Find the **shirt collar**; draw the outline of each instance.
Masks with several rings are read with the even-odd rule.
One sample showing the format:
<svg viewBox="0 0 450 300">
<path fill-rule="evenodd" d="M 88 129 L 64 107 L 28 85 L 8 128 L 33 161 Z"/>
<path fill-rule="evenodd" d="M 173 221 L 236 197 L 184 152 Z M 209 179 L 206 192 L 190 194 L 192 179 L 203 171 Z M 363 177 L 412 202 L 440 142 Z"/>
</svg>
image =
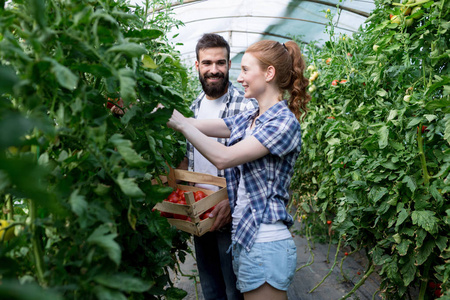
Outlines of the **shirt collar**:
<svg viewBox="0 0 450 300">
<path fill-rule="evenodd" d="M 282 100 L 272 106 L 258 118 L 256 119 L 255 124 L 263 123 L 264 122 L 270 119 L 280 111 L 287 108 L 287 100 Z M 252 117 L 256 117 L 259 112 L 259 109 L 258 109 Z"/>
</svg>

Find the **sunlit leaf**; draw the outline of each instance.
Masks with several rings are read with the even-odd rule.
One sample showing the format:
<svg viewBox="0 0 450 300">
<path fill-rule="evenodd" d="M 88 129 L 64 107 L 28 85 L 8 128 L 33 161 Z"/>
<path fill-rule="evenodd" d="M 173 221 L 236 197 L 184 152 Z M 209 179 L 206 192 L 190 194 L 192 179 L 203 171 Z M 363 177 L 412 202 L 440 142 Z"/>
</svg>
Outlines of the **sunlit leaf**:
<svg viewBox="0 0 450 300">
<path fill-rule="evenodd" d="M 421 227 L 427 231 L 432 234 L 436 233 L 437 229 L 437 224 L 438 220 L 435 216 L 435 212 L 426 210 L 422 210 L 420 211 L 413 211 L 411 216 L 413 224 L 417 225 Z"/>
<path fill-rule="evenodd" d="M 121 264 L 120 263 L 121 257 L 121 250 L 119 244 L 115 240 L 117 233 L 111 233 L 110 228 L 106 225 L 101 225 L 96 228 L 92 234 L 88 237 L 87 241 L 88 243 L 97 245 L 105 251 L 110 259 L 117 265 Z"/>
<path fill-rule="evenodd" d="M 121 273 L 114 273 L 116 274 L 106 275 L 108 274 L 96 276 L 94 279 L 96 282 L 110 288 L 116 289 L 127 292 L 133 292 L 142 293 L 150 289 L 154 283 L 145 281 L 139 278 L 131 276 L 132 275 Z"/>
<path fill-rule="evenodd" d="M 128 196 L 133 197 L 141 197 L 145 196 L 144 192 L 142 191 L 136 183 L 134 178 L 124 178 L 124 173 L 120 173 L 116 179 L 117 184 L 119 185 L 123 193 Z"/>
<path fill-rule="evenodd" d="M 158 66 L 154 61 L 149 55 L 143 55 L 142 62 L 144 67 L 147 68 L 152 69 L 156 69 Z"/>
</svg>

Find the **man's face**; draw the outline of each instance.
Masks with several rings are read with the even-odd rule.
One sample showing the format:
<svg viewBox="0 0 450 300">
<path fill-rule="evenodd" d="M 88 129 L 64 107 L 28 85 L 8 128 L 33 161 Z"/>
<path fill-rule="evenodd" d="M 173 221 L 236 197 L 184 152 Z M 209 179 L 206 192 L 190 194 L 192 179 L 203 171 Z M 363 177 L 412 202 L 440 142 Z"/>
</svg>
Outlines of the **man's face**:
<svg viewBox="0 0 450 300">
<path fill-rule="evenodd" d="M 199 51 L 199 60 L 195 64 L 199 74 L 199 78 L 207 99 L 216 99 L 225 94 L 227 90 L 229 78 L 229 71 L 230 65 L 227 59 L 227 53 L 226 48 L 207 48 Z"/>
</svg>

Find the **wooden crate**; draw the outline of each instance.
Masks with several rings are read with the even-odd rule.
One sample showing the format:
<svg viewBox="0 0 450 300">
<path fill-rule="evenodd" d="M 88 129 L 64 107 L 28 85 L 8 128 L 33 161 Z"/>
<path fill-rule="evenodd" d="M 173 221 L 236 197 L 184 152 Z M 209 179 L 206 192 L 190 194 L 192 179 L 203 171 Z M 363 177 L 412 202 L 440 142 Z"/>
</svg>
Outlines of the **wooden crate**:
<svg viewBox="0 0 450 300">
<path fill-rule="evenodd" d="M 167 181 L 169 186 L 187 191 L 185 194 L 186 205 L 165 201 L 158 203 L 155 207 L 158 211 L 187 216 L 191 218 L 191 221 L 172 218 L 168 218 L 168 222 L 179 229 L 197 236 L 201 236 L 208 232 L 216 218 L 208 218 L 200 220 L 201 215 L 219 202 L 228 198 L 226 187 L 226 182 L 225 178 L 210 175 L 206 174 L 171 168 Z M 177 184 L 177 181 L 192 183 L 199 183 L 215 185 L 221 188 L 216 192 L 185 184 Z M 203 191 L 207 196 L 199 201 L 195 202 L 193 191 L 194 192 L 199 190 Z"/>
</svg>

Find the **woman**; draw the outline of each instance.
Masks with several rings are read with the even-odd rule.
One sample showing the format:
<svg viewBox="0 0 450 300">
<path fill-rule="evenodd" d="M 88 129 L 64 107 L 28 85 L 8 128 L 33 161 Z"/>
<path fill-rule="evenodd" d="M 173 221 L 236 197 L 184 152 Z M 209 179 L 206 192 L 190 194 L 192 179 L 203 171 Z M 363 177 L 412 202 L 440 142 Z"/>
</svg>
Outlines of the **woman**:
<svg viewBox="0 0 450 300">
<path fill-rule="evenodd" d="M 299 117 L 307 112 L 306 105 L 310 98 L 306 91 L 308 80 L 302 76 L 305 66 L 298 44 L 291 41 L 283 44 L 273 41 L 264 40 L 254 44 L 247 49 L 241 61 L 241 72 L 238 78 L 245 90 L 245 97 L 258 100 L 259 109 L 245 112 L 227 119 L 201 120 L 186 118 L 175 110 L 167 125 L 180 132 L 209 160 L 218 168 L 226 171 L 227 187 L 232 213 L 232 241 L 233 266 L 238 280 L 237 285 L 246 300 L 259 299 L 287 299 L 287 290 L 295 273 L 296 261 L 296 247 L 288 229 L 293 223 L 293 219 L 285 209 L 289 199 L 289 187 L 294 166 L 300 150 L 301 140 Z M 229 138 L 229 145 L 225 146 L 207 137 Z M 289 93 L 289 101 L 282 100 L 285 92 Z"/>
</svg>

